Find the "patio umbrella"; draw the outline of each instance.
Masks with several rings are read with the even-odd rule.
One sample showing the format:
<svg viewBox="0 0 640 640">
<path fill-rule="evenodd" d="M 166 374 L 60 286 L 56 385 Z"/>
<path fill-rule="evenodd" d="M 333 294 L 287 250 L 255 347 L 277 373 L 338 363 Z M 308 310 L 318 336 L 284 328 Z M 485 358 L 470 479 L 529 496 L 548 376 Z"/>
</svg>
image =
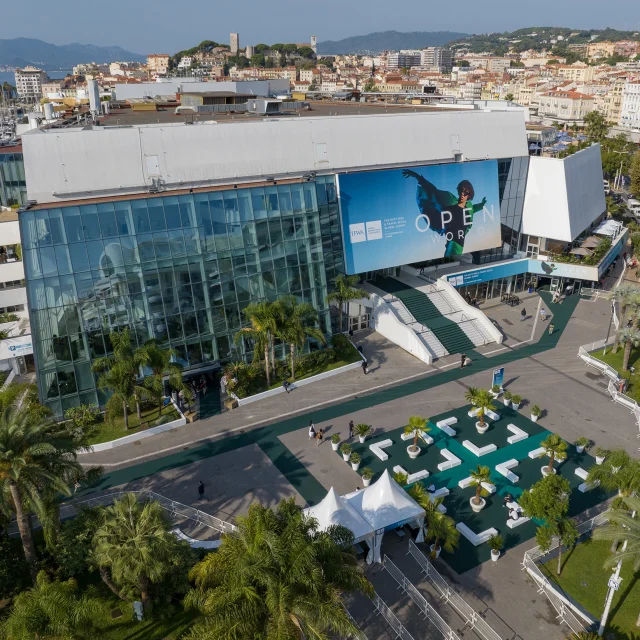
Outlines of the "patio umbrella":
<svg viewBox="0 0 640 640">
<path fill-rule="evenodd" d="M 600 244 L 601 240 L 592 236 L 593 237 L 590 237 L 581 244 L 581 247 L 589 249 L 593 249 L 597 248 Z"/>
<path fill-rule="evenodd" d="M 591 255 L 592 255 L 592 251 L 588 249 L 580 247 L 570 250 L 570 254 L 587 257 Z"/>
</svg>

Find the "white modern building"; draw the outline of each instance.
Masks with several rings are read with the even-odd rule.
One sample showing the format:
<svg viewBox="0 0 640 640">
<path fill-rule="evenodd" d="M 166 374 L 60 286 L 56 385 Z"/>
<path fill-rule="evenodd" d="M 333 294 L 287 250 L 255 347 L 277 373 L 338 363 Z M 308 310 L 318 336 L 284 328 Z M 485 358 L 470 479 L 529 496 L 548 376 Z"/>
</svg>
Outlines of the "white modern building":
<svg viewBox="0 0 640 640">
<path fill-rule="evenodd" d="M 622 104 L 619 124 L 625 128 L 640 129 L 640 81 L 625 83 L 622 94 Z"/>
<path fill-rule="evenodd" d="M 42 95 L 42 83 L 47 81 L 48 77 L 45 71 L 30 66 L 20 69 L 16 69 L 15 74 L 16 90 L 19 98 L 26 102 L 34 102 L 39 101 Z"/>
<path fill-rule="evenodd" d="M 422 50 L 420 64 L 423 67 L 438 69 L 439 72 L 448 73 L 451 71 L 453 64 L 453 54 L 451 50 L 443 47 L 428 47 Z"/>
<path fill-rule="evenodd" d="M 407 51 L 392 52 L 387 55 L 387 68 L 409 68 L 419 66 L 421 65 L 421 52 L 419 51 L 405 50 Z"/>
</svg>

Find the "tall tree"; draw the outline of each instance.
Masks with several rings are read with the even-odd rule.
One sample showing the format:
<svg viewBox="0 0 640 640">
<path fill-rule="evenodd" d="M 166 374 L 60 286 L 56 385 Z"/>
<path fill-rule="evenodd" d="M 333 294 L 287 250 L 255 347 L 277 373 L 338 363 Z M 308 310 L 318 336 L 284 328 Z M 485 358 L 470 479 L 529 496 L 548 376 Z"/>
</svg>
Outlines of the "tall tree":
<svg viewBox="0 0 640 640">
<path fill-rule="evenodd" d="M 621 285 L 612 290 L 609 295 L 609 298 L 618 304 L 620 312 L 619 322 L 619 326 L 622 327 L 626 326 L 627 318 L 627 314 L 631 300 L 640 293 L 640 288 L 630 285 Z M 617 332 L 616 334 L 613 347 L 613 353 L 617 352 L 619 341 L 619 335 Z"/>
<path fill-rule="evenodd" d="M 590 142 L 603 142 L 606 138 L 611 126 L 607 123 L 606 118 L 601 112 L 595 110 L 588 113 L 584 118 L 585 126 L 585 134 Z"/>
<path fill-rule="evenodd" d="M 145 613 L 152 614 L 152 602 L 150 592 L 151 585 L 162 580 L 170 569 L 170 560 L 177 541 L 175 537 L 169 530 L 169 524 L 162 508 L 157 502 L 140 503 L 134 494 L 127 494 L 105 509 L 104 521 L 94 536 L 94 547 L 93 560 L 99 568 L 104 581 L 113 590 L 111 579 L 120 587 L 120 593 L 130 591 L 141 597 Z"/>
<path fill-rule="evenodd" d="M 471 485 L 476 487 L 476 492 L 473 500 L 476 505 L 481 504 L 482 497 L 488 495 L 488 491 L 483 486 L 483 484 L 491 483 L 491 476 L 490 467 L 478 465 L 476 469 L 470 471 L 470 477 L 472 481 Z"/>
<path fill-rule="evenodd" d="M 334 290 L 327 295 L 327 301 L 330 303 L 335 303 L 339 309 L 340 317 L 340 332 L 344 331 L 343 321 L 345 304 L 353 300 L 364 298 L 369 299 L 369 293 L 357 286 L 360 278 L 356 275 L 347 275 L 339 274 L 336 278 Z"/>
<path fill-rule="evenodd" d="M 623 361 L 622 366 L 623 370 L 628 371 L 629 369 L 629 364 L 632 348 L 637 347 L 640 343 L 640 332 L 634 327 L 628 327 L 619 331 L 619 342 L 624 345 Z"/>
<path fill-rule="evenodd" d="M 36 512 L 44 513 L 42 494 L 43 488 L 48 487 L 67 496 L 72 495 L 67 479 L 71 473 L 82 474 L 82 468 L 76 460 L 76 444 L 68 432 L 55 423 L 34 421 L 28 407 L 15 408 L 9 407 L 0 414 L 0 494 L 10 494 L 10 504 L 14 511 L 26 558 L 34 582 L 37 575 L 37 554 L 29 521 L 28 504 L 32 505 Z"/>
<path fill-rule="evenodd" d="M 270 386 L 270 358 L 269 354 L 275 332 L 277 328 L 277 316 L 273 304 L 266 301 L 258 303 L 250 303 L 243 311 L 249 323 L 249 327 L 244 327 L 235 334 L 234 338 L 235 344 L 239 344 L 245 339 L 253 340 L 253 345 L 254 361 L 260 358 L 260 352 L 264 351 L 265 367 L 265 373 L 267 381 L 267 385 Z"/>
<path fill-rule="evenodd" d="M 632 159 L 630 168 L 629 173 L 631 181 L 630 190 L 633 196 L 640 199 L 640 150 L 634 154 Z"/>
<path fill-rule="evenodd" d="M 607 491 L 618 491 L 622 497 L 627 497 L 640 492 L 640 460 L 632 458 L 627 452 L 622 449 L 618 449 L 610 452 L 601 465 L 594 465 L 590 468 L 586 483 L 593 484 L 597 484 Z"/>
<path fill-rule="evenodd" d="M 326 341 L 322 332 L 316 325 L 318 318 L 318 313 L 312 305 L 307 303 L 298 303 L 295 296 L 284 296 L 276 302 L 276 312 L 278 316 L 276 332 L 276 337 L 288 344 L 290 349 L 291 377 L 295 381 L 295 356 L 296 348 L 302 348 L 307 338 L 313 338 L 324 345 Z"/>
<path fill-rule="evenodd" d="M 193 636 L 201 640 L 244 640 L 248 638 L 268 638 L 296 639 L 355 635 L 357 631 L 343 606 L 342 599 L 344 593 L 363 591 L 371 596 L 373 589 L 358 566 L 353 549 L 353 534 L 343 527 L 335 526 L 319 532 L 317 520 L 304 516 L 292 500 L 282 501 L 275 511 L 256 503 L 252 504 L 246 517 L 238 518 L 238 535 L 227 535 L 216 553 L 208 554 L 190 573 L 197 587 L 184 598 L 187 606 L 198 609 L 204 618 L 194 626 Z"/>
<path fill-rule="evenodd" d="M 404 433 L 409 436 L 413 436 L 413 441 L 412 450 L 415 451 L 418 449 L 418 439 L 425 439 L 425 434 L 432 430 L 427 426 L 430 419 L 415 415 L 409 417 L 408 425 L 405 426 Z"/>
<path fill-rule="evenodd" d="M 478 411 L 477 416 L 482 427 L 485 426 L 484 418 L 488 411 L 492 411 L 496 407 L 493 403 L 493 397 L 488 390 L 476 388 L 471 388 L 466 392 L 465 397 L 466 401 L 474 405 Z"/>
<path fill-rule="evenodd" d="M 546 454 L 549 458 L 548 470 L 552 474 L 554 469 L 553 464 L 555 460 L 561 461 L 567 458 L 566 451 L 568 447 L 567 443 L 557 434 L 550 434 L 547 438 L 540 443 L 540 447 L 545 449 Z"/>
<path fill-rule="evenodd" d="M 0 627 L 0 631 L 4 630 L 6 638 L 25 640 L 65 639 L 76 640 L 100 637 L 100 629 L 108 622 L 108 615 L 103 603 L 92 588 L 80 592 L 74 578 L 64 582 L 53 581 L 42 570 L 37 576 L 35 586 L 19 594 L 15 599 L 9 616 Z"/>
</svg>

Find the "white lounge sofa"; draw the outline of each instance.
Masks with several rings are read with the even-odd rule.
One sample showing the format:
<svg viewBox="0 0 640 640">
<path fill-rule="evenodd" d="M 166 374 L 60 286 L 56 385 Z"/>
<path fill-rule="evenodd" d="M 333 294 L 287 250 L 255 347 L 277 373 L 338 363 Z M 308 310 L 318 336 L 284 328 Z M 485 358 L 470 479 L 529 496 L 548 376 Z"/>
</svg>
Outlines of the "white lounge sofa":
<svg viewBox="0 0 640 640">
<path fill-rule="evenodd" d="M 468 440 L 464 440 L 462 445 L 477 456 L 479 457 L 487 454 L 497 450 L 497 446 L 494 444 L 488 444 L 483 447 L 479 447 L 474 444 Z"/>
<path fill-rule="evenodd" d="M 436 424 L 437 427 L 448 435 L 452 437 L 456 436 L 456 431 L 450 426 L 457 423 L 458 419 L 454 417 L 451 417 L 440 421 L 439 420 Z"/>
<path fill-rule="evenodd" d="M 520 463 L 515 459 L 511 459 L 495 466 L 495 470 L 502 475 L 512 482 L 516 484 L 519 480 L 519 476 L 518 476 L 510 470 L 518 465 Z"/>
<path fill-rule="evenodd" d="M 411 484 L 416 482 L 429 476 L 429 471 L 425 469 L 412 474 L 409 474 L 401 465 L 397 465 L 393 467 L 393 472 L 402 474 L 407 475 L 407 484 Z"/>
<path fill-rule="evenodd" d="M 520 441 L 528 438 L 530 435 L 523 430 L 512 424 L 507 425 L 507 429 L 514 434 L 507 438 L 508 443 L 513 444 Z"/>
<path fill-rule="evenodd" d="M 461 488 L 466 488 L 472 485 L 473 480 L 471 476 L 463 479 L 458 482 L 458 486 Z M 481 485 L 485 490 L 492 494 L 496 492 L 496 487 L 494 484 L 486 482 L 482 482 Z"/>
<path fill-rule="evenodd" d="M 544 447 L 540 447 L 538 448 L 528 452 L 528 457 L 532 459 L 535 459 L 541 457 L 545 455 L 546 451 Z"/>
<path fill-rule="evenodd" d="M 498 531 L 493 527 L 477 534 L 470 529 L 462 522 L 458 522 L 456 525 L 456 529 L 468 540 L 475 546 L 477 546 L 488 541 L 493 535 L 497 535 Z"/>
<path fill-rule="evenodd" d="M 388 460 L 388 455 L 382 449 L 392 446 L 393 443 L 391 439 L 387 439 L 377 443 L 369 445 L 370 451 L 375 455 L 381 460 L 384 461 Z"/>
<path fill-rule="evenodd" d="M 443 471 L 452 468 L 461 464 L 461 459 L 456 456 L 447 449 L 446 448 L 440 450 L 441 455 L 446 459 L 446 461 L 438 464 L 438 470 Z"/>
<path fill-rule="evenodd" d="M 424 441 L 427 445 L 431 445 L 434 441 L 432 437 L 427 434 L 421 434 L 420 439 Z M 408 434 L 402 433 L 400 438 L 404 441 L 411 440 L 413 439 L 415 434 Z"/>
</svg>

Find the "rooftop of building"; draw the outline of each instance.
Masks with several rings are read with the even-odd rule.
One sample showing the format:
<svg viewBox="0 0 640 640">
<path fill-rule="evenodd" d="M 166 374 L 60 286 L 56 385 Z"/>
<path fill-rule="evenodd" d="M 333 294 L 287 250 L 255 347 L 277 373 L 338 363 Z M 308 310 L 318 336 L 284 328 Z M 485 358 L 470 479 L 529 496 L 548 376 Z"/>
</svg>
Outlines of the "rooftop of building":
<svg viewBox="0 0 640 640">
<path fill-rule="evenodd" d="M 8 222 L 14 222 L 18 220 L 18 211 L 11 209 L 6 209 L 2 208 L 4 209 L 0 209 L 0 224 Z"/>
</svg>

